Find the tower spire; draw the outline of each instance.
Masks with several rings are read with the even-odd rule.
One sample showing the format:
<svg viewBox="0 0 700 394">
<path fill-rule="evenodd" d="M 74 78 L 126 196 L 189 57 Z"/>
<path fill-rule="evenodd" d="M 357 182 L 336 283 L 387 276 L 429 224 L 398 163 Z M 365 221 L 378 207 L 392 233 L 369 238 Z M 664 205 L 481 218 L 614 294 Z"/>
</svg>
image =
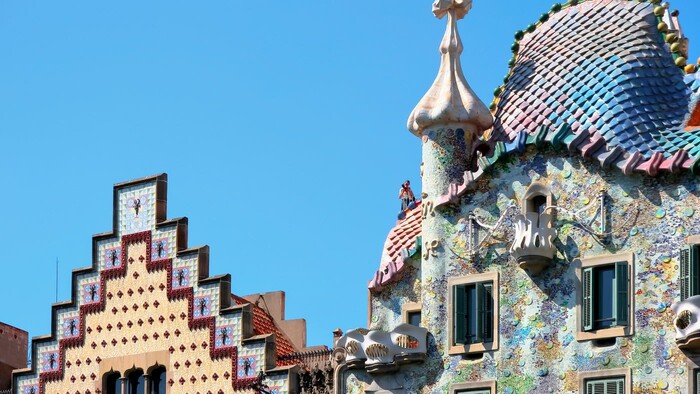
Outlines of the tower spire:
<svg viewBox="0 0 700 394">
<path fill-rule="evenodd" d="M 463 48 L 457 27 L 457 21 L 465 17 L 472 7 L 472 0 L 436 0 L 433 4 L 433 14 L 441 20 L 447 14 L 447 24 L 446 31 L 440 46 L 441 58 L 440 68 L 434 83 L 409 116 L 407 127 L 412 133 L 420 137 L 426 129 L 439 125 L 457 125 L 465 127 L 479 136 L 493 124 L 493 119 L 488 109 L 472 90 L 463 75 L 460 59 Z"/>
</svg>

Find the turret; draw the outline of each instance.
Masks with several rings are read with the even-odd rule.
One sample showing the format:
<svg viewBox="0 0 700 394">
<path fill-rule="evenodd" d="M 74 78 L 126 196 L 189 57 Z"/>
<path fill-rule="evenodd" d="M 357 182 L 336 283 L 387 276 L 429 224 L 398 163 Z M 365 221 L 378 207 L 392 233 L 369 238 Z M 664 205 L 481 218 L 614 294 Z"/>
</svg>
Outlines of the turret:
<svg viewBox="0 0 700 394">
<path fill-rule="evenodd" d="M 444 329 L 437 319 L 431 317 L 428 311 L 437 311 L 448 302 L 447 295 L 440 283 L 432 278 L 443 278 L 449 257 L 448 246 L 443 244 L 447 236 L 443 231 L 451 226 L 445 210 L 437 208 L 444 201 L 443 196 L 465 182 L 465 175 L 477 170 L 478 152 L 486 153 L 488 147 L 481 138 L 485 130 L 493 125 L 493 117 L 487 108 L 471 89 L 462 72 L 460 58 L 463 48 L 457 28 L 457 21 L 465 17 L 472 5 L 472 0 L 436 0 L 433 5 L 433 14 L 439 18 L 447 17 L 446 31 L 440 47 L 441 59 L 439 71 L 434 83 L 412 112 L 408 120 L 408 129 L 422 140 L 422 162 L 421 169 L 423 190 L 421 236 L 421 300 L 423 308 L 421 327 L 425 327 L 431 332 L 438 332 Z"/>
<path fill-rule="evenodd" d="M 430 175 L 423 178 L 424 192 L 433 198 L 445 193 L 451 184 L 463 184 L 465 171 L 477 171 L 477 151 L 484 153 L 488 148 L 479 140 L 485 130 L 492 126 L 493 118 L 489 110 L 473 91 L 465 79 L 461 67 L 460 58 L 463 48 L 457 28 L 457 20 L 464 18 L 471 8 L 472 0 L 436 0 L 433 6 L 433 13 L 440 19 L 447 15 L 447 25 L 445 34 L 440 46 L 441 60 L 438 74 L 433 84 L 409 116 L 407 128 L 417 136 L 422 138 L 423 150 L 423 173 Z"/>
</svg>

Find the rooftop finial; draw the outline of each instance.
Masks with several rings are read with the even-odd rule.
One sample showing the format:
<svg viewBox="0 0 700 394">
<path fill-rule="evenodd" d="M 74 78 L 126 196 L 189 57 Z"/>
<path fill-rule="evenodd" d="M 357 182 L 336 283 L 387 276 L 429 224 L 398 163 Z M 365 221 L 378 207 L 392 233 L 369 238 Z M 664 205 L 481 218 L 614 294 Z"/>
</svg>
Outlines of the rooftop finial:
<svg viewBox="0 0 700 394">
<path fill-rule="evenodd" d="M 479 135 L 493 124 L 493 119 L 489 111 L 472 90 L 464 78 L 459 58 L 463 50 L 462 43 L 457 28 L 457 20 L 464 18 L 472 6 L 472 0 L 436 0 L 433 4 L 433 13 L 440 19 L 447 15 L 447 28 L 440 47 L 441 57 L 441 63 L 437 77 L 432 86 L 418 104 L 411 114 L 408 121 L 408 130 L 420 137 L 424 130 L 431 126 L 439 124 L 456 124 L 473 125 Z"/>
</svg>

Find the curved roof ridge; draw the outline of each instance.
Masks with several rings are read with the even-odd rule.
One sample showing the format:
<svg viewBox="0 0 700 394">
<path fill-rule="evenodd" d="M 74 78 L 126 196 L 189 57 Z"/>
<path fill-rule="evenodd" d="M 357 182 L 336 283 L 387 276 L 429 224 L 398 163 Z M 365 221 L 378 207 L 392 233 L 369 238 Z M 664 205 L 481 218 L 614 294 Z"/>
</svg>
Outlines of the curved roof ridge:
<svg viewBox="0 0 700 394">
<path fill-rule="evenodd" d="M 537 126 L 558 127 L 563 124 L 569 124 L 575 133 L 585 129 L 602 135 L 608 145 L 620 147 L 627 151 L 639 151 L 644 158 L 665 150 L 659 142 L 661 131 L 680 127 L 688 111 L 690 91 L 673 57 L 677 55 L 665 41 L 671 34 L 665 35 L 660 16 L 666 9 L 648 2 L 632 2 L 625 0 L 588 0 L 584 2 L 568 3 L 564 6 L 556 4 L 549 13 L 543 14 L 539 23 L 517 33 L 511 69 L 504 85 L 494 92 L 497 97 L 492 106 L 495 111 L 494 128 L 487 134 L 491 142 L 512 141 L 520 130 L 535 130 Z"/>
<path fill-rule="evenodd" d="M 371 291 L 380 292 L 384 286 L 398 280 L 407 266 L 406 261 L 420 251 L 421 247 L 419 239 L 422 229 L 422 201 L 418 200 L 414 208 L 407 212 L 405 219 L 400 220 L 390 231 L 385 242 L 379 268 L 375 273 L 373 279 L 369 282 L 368 287 Z"/>
</svg>

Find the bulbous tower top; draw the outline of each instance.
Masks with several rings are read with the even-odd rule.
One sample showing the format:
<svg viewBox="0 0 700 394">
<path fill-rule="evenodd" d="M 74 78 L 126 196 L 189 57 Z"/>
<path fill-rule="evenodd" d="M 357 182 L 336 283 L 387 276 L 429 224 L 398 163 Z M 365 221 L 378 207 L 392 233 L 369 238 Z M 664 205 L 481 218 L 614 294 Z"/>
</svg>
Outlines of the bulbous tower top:
<svg viewBox="0 0 700 394">
<path fill-rule="evenodd" d="M 472 6 L 472 0 L 435 0 L 433 7 L 433 12 L 440 20 L 447 14 L 447 24 L 446 31 L 440 46 L 441 58 L 440 68 L 433 84 L 409 116 L 407 127 L 414 134 L 420 137 L 425 129 L 438 125 L 464 125 L 465 129 L 475 131 L 480 137 L 493 123 L 493 118 L 487 107 L 476 95 L 465 80 L 461 67 L 460 58 L 463 48 L 457 28 L 457 20 L 464 18 Z"/>
</svg>

